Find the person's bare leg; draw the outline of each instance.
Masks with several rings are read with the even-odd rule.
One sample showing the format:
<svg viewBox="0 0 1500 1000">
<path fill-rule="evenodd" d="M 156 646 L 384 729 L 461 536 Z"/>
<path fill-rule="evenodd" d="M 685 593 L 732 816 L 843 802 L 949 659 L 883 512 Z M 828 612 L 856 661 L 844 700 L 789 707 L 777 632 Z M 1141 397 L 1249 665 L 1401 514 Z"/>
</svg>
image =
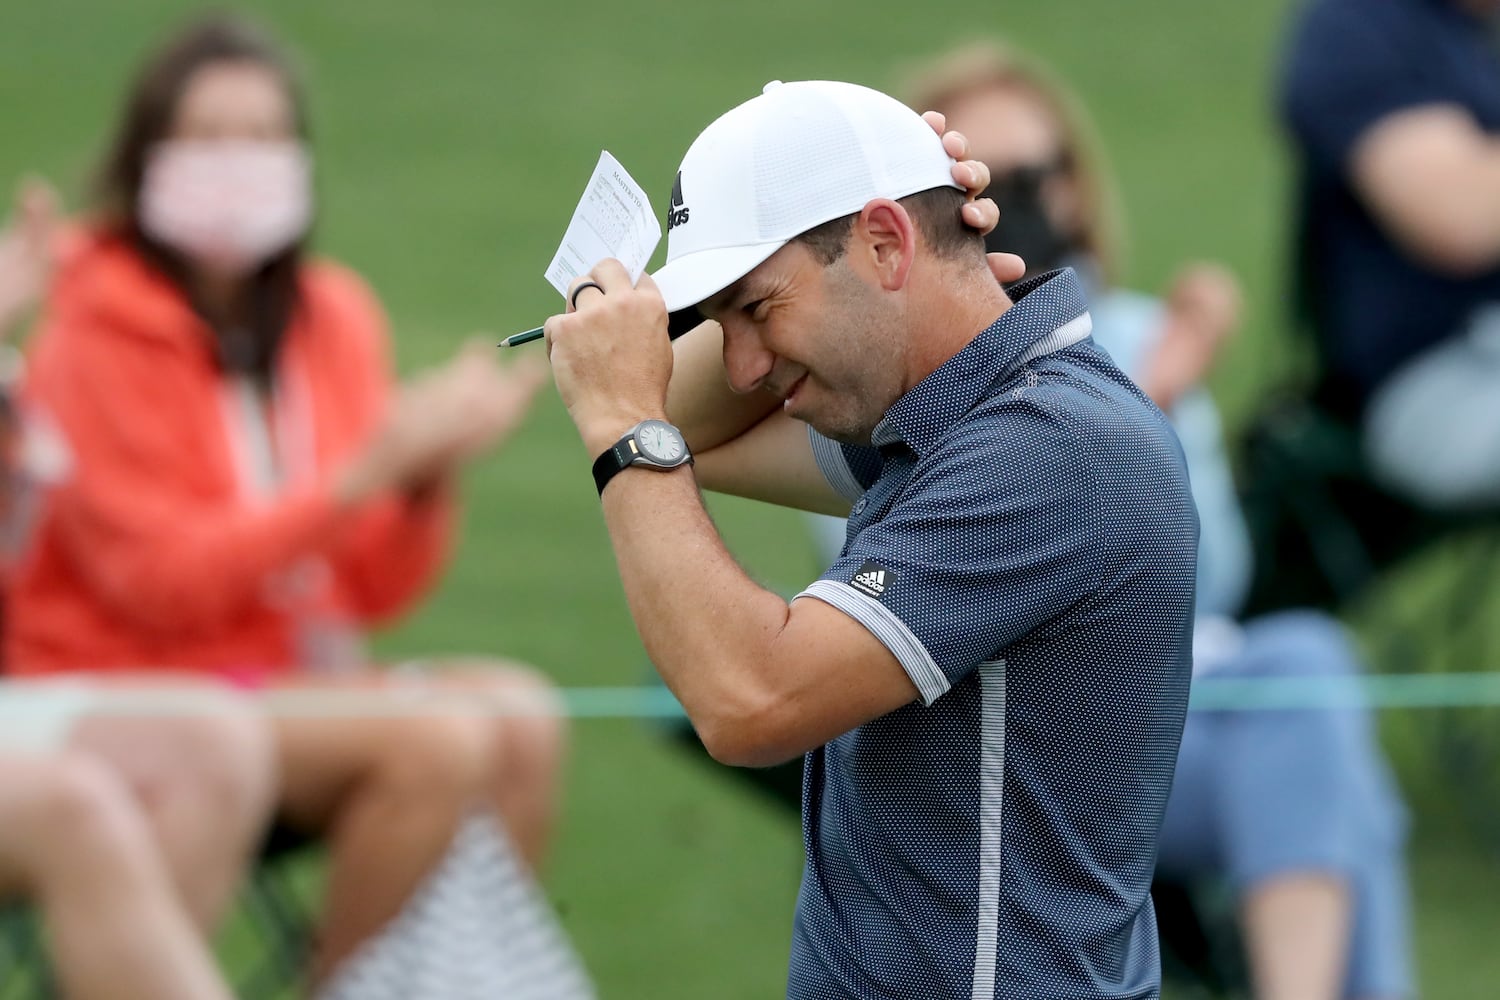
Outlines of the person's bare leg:
<svg viewBox="0 0 1500 1000">
<path fill-rule="evenodd" d="M 1280 875 L 1255 884 L 1241 899 L 1240 918 L 1255 995 L 1259 1000 L 1335 1000 L 1341 995 L 1352 919 L 1352 903 L 1346 881 L 1336 876 L 1311 872 Z"/>
<path fill-rule="evenodd" d="M 71 1000 L 229 1000 L 231 994 L 215 967 L 211 953 L 181 905 L 147 823 L 122 780 L 100 761 L 74 753 L 47 757 L 5 757 L 0 785 L 0 895 L 22 894 L 36 901 L 43 913 L 58 978 Z"/>
<path fill-rule="evenodd" d="M 74 729 L 71 745 L 107 759 L 127 780 L 144 808 L 165 860 L 189 912 L 204 930 L 212 930 L 226 909 L 265 831 L 274 797 L 276 759 L 270 725 L 242 701 L 227 692 L 196 681 L 163 679 L 140 682 L 126 681 L 111 684 L 106 697 L 118 696 L 127 683 L 134 699 L 169 690 L 175 698 L 189 691 L 191 700 L 173 714 L 157 717 L 142 714 L 84 717 Z"/>
<path fill-rule="evenodd" d="M 452 693 L 457 701 L 486 709 L 490 719 L 493 751 L 488 762 L 486 785 L 489 796 L 522 860 L 533 870 L 539 868 L 552 837 L 557 818 L 567 742 L 566 722 L 557 692 L 543 676 L 531 668 L 510 661 L 469 659 L 436 661 L 431 682 Z"/>
<path fill-rule="evenodd" d="M 396 915 L 420 882 L 445 856 L 463 813 L 479 800 L 486 736 L 472 717 L 420 716 L 382 718 L 280 718 L 275 722 L 282 777 L 281 800 L 283 817 L 295 827 L 326 836 L 330 855 L 324 919 L 312 973 L 319 981 Z"/>
</svg>

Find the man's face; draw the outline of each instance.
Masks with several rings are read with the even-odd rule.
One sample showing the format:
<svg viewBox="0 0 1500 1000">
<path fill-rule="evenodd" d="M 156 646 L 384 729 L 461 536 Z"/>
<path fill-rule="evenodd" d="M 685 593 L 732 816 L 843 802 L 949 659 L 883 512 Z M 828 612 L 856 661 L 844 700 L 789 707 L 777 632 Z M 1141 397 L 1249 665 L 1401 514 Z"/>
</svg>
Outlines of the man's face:
<svg viewBox="0 0 1500 1000">
<path fill-rule="evenodd" d="M 828 438 L 858 444 L 867 444 L 874 427 L 905 390 L 905 331 L 899 310 L 878 285 L 857 273 L 847 254 L 828 266 L 822 265 L 801 243 L 791 242 L 731 287 L 705 301 L 700 309 L 724 328 L 724 361 L 731 386 L 738 392 L 768 391 L 782 400 L 786 414 L 809 423 Z"/>
</svg>

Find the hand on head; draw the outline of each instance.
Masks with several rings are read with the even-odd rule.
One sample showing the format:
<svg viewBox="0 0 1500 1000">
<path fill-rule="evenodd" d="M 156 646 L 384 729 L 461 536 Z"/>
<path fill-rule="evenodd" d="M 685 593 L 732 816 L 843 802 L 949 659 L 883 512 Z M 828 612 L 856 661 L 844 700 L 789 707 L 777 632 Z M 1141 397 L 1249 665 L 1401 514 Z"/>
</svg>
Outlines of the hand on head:
<svg viewBox="0 0 1500 1000">
<path fill-rule="evenodd" d="M 982 161 L 970 158 L 969 142 L 961 132 L 946 130 L 946 118 L 941 112 L 927 111 L 921 116 L 941 137 L 945 151 L 956 160 L 952 171 L 954 180 L 964 187 L 969 200 L 962 210 L 962 218 L 966 224 L 981 234 L 990 233 L 999 223 L 999 208 L 992 199 L 978 197 L 990 186 L 991 176 L 988 166 Z M 999 283 L 1005 284 L 1019 280 L 1025 275 L 1025 263 L 1018 255 L 1006 253 L 989 253 L 987 257 L 990 268 Z"/>
<path fill-rule="evenodd" d="M 13 215 L 0 230 L 0 338 L 5 337 L 25 312 L 41 296 L 53 264 L 58 214 L 58 196 L 46 182 L 30 177 L 17 187 Z"/>
</svg>

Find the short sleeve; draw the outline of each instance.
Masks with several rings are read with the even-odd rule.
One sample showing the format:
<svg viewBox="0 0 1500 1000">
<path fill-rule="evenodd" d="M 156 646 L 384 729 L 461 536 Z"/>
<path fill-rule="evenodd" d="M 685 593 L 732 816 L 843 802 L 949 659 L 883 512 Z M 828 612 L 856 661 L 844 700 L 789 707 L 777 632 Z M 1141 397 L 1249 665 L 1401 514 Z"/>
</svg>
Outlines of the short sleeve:
<svg viewBox="0 0 1500 1000">
<path fill-rule="evenodd" d="M 1392 113 L 1426 105 L 1458 103 L 1459 98 L 1425 62 L 1429 48 L 1413 42 L 1434 29 L 1417 22 L 1425 13 L 1385 0 L 1332 0 L 1313 5 L 1303 16 L 1290 40 L 1282 84 L 1282 115 L 1310 161 L 1320 169 L 1342 173 L 1355 146 L 1371 126 Z"/>
<path fill-rule="evenodd" d="M 881 499 L 885 476 L 868 493 L 865 504 L 889 504 L 889 509 L 866 525 L 873 510 L 854 510 L 848 550 L 801 595 L 821 599 L 861 622 L 893 652 L 929 705 L 981 663 L 997 659 L 1005 648 L 1059 615 L 1097 587 L 1104 559 L 1095 540 L 1096 483 L 1079 446 L 1059 420 L 1034 407 L 1010 420 L 988 422 L 924 457 L 893 499 Z"/>
</svg>

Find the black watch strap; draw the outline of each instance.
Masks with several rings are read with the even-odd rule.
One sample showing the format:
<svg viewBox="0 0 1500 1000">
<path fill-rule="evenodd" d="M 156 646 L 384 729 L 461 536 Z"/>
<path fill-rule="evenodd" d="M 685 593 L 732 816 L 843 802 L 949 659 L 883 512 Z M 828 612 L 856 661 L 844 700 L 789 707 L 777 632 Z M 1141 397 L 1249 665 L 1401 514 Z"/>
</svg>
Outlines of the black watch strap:
<svg viewBox="0 0 1500 1000">
<path fill-rule="evenodd" d="M 593 464 L 592 471 L 597 489 L 601 496 L 606 486 L 620 471 L 631 466 L 639 466 L 661 471 L 667 471 L 694 462 L 691 454 L 681 439 L 681 431 L 662 420 L 648 419 L 634 426 L 611 447 L 600 455 Z M 643 449 L 638 436 L 645 428 L 657 427 L 659 434 L 665 432 L 677 437 L 681 447 L 681 452 L 672 459 L 660 461 Z"/>
<path fill-rule="evenodd" d="M 614 476 L 632 464 L 635 455 L 630 451 L 631 438 L 627 436 L 605 451 L 594 461 L 592 468 L 593 477 L 598 491 L 601 496 L 606 486 Z"/>
</svg>

